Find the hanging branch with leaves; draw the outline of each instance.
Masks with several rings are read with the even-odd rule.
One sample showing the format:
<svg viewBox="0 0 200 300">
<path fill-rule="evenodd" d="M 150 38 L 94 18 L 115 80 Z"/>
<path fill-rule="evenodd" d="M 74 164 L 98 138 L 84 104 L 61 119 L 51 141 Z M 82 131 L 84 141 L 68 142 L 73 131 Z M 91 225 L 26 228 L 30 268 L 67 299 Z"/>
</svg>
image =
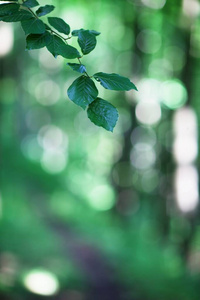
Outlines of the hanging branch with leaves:
<svg viewBox="0 0 200 300">
<path fill-rule="evenodd" d="M 52 12 L 55 8 L 53 5 L 45 5 L 35 9 L 40 4 L 35 0 L 9 0 L 0 5 L 0 21 L 9 22 L 21 22 L 21 24 L 26 36 L 26 49 L 29 50 L 38 49 L 46 47 L 48 50 L 55 58 L 59 55 L 67 59 L 77 59 L 77 63 L 66 63 L 73 71 L 83 74 L 75 80 L 68 89 L 67 93 L 70 100 L 85 110 L 87 107 L 87 114 L 89 119 L 95 124 L 104 128 L 109 131 L 113 131 L 118 119 L 118 113 L 116 108 L 108 102 L 98 97 L 98 90 L 95 84 L 95 81 L 99 82 L 105 89 L 120 91 L 128 91 L 132 89 L 137 90 L 136 86 L 127 78 L 114 73 L 110 74 L 101 72 L 96 73 L 91 76 L 89 76 L 85 65 L 82 64 L 81 59 L 83 56 L 89 54 L 96 47 L 97 41 L 97 37 L 100 33 L 94 30 L 90 30 L 80 29 L 71 31 L 70 27 L 63 19 L 56 17 L 48 17 L 48 24 L 44 23 L 40 18 Z M 76 37 L 82 53 L 80 54 L 79 50 L 68 44 L 68 40 L 74 37 Z"/>
</svg>

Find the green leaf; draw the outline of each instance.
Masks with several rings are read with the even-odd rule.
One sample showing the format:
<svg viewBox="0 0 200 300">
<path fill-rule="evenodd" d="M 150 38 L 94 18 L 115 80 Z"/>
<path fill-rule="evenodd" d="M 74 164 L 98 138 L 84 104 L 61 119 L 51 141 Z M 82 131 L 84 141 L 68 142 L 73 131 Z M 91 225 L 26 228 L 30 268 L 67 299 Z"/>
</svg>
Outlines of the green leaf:
<svg viewBox="0 0 200 300">
<path fill-rule="evenodd" d="M 116 108 L 108 102 L 100 98 L 97 98 L 95 101 L 90 104 L 87 111 L 88 117 L 95 125 L 100 126 L 104 128 L 109 131 L 113 132 L 113 130 L 117 122 L 118 118 L 118 112 Z"/>
<path fill-rule="evenodd" d="M 73 30 L 72 32 L 72 36 L 78 36 L 79 32 L 85 30 L 83 29 L 79 29 L 77 30 Z"/>
<path fill-rule="evenodd" d="M 49 51 L 50 52 L 51 52 L 54 57 L 56 57 L 60 54 L 59 52 L 59 48 L 64 45 L 66 44 L 58 37 L 54 35 L 51 35 L 51 37 L 48 44 L 46 46 Z"/>
<path fill-rule="evenodd" d="M 35 0 L 26 0 L 23 4 L 23 6 L 30 8 L 38 6 L 40 4 Z"/>
<path fill-rule="evenodd" d="M 55 35 L 51 35 L 51 39 L 50 39 L 48 44 L 46 45 L 48 50 L 52 53 L 53 56 L 56 57 L 59 55 L 63 56 L 65 58 L 72 59 L 77 58 L 81 56 L 77 49 L 71 46 L 64 43 L 60 38 Z"/>
<path fill-rule="evenodd" d="M 80 54 L 76 48 L 66 44 L 62 45 L 59 48 L 59 55 L 60 55 L 65 58 L 70 59 L 74 59 L 82 56 Z"/>
<path fill-rule="evenodd" d="M 73 30 L 72 32 L 72 36 L 78 36 L 79 32 L 84 31 L 84 29 L 80 29 L 76 30 Z M 94 30 L 89 30 L 90 33 L 96 36 L 100 35 L 100 32 L 98 32 Z"/>
<path fill-rule="evenodd" d="M 36 12 L 37 16 L 38 16 L 40 17 L 50 13 L 51 12 L 55 9 L 55 6 L 51 5 L 44 5 L 46 6 L 41 6 Z"/>
<path fill-rule="evenodd" d="M 41 34 L 31 34 L 27 36 L 26 41 L 26 49 L 31 50 L 35 49 L 39 49 L 45 47 L 48 42 L 48 41 L 50 38 L 50 34 L 46 32 L 47 33 Z"/>
<path fill-rule="evenodd" d="M 20 5 L 19 4 L 15 4 L 9 3 L 7 4 L 1 4 L 0 7 L 0 17 L 6 16 L 12 14 L 14 12 L 19 10 Z"/>
<path fill-rule="evenodd" d="M 88 31 L 96 36 L 100 35 L 101 33 L 94 30 L 90 30 Z"/>
<path fill-rule="evenodd" d="M 105 89 L 121 91 L 128 91 L 132 89 L 133 89 L 137 90 L 136 86 L 127 78 L 114 73 L 110 74 L 100 72 L 93 75 L 96 80 L 100 82 L 100 83 Z"/>
<path fill-rule="evenodd" d="M 82 76 L 75 80 L 69 88 L 67 92 L 69 99 L 73 101 L 76 104 L 84 109 L 97 98 L 98 94 L 98 91 L 92 79 L 83 75 Z"/>
<path fill-rule="evenodd" d="M 49 24 L 55 28 L 55 29 L 61 33 L 63 33 L 67 35 L 70 33 L 70 27 L 63 19 L 55 17 L 49 17 L 48 20 Z"/>
<path fill-rule="evenodd" d="M 2 17 L 0 17 L 0 20 L 6 22 L 16 22 L 26 20 L 33 18 L 33 15 L 29 12 L 25 10 L 21 10 L 19 11 L 14 11 L 10 14 Z"/>
<path fill-rule="evenodd" d="M 72 70 L 76 71 L 80 73 L 85 73 L 86 72 L 86 68 L 85 65 L 81 64 L 71 63 L 67 63 L 67 65 L 69 65 L 72 69 Z"/>
<path fill-rule="evenodd" d="M 21 24 L 24 31 L 26 35 L 31 33 L 34 34 L 40 34 L 44 33 L 46 28 L 44 23 L 40 20 L 35 18 L 30 18 L 32 19 L 22 21 Z"/>
<path fill-rule="evenodd" d="M 81 48 L 83 54 L 85 55 L 90 53 L 95 47 L 97 42 L 96 39 L 95 35 L 89 32 L 89 30 L 80 30 L 78 34 L 78 42 Z"/>
</svg>

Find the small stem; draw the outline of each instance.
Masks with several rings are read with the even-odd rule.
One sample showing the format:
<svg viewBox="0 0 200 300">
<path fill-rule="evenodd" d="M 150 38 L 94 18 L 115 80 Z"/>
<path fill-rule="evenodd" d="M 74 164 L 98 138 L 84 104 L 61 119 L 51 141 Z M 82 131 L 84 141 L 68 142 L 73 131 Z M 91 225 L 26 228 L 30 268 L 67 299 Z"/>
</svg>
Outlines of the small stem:
<svg viewBox="0 0 200 300">
<path fill-rule="evenodd" d="M 52 29 L 50 29 L 52 33 L 53 33 L 62 39 L 67 43 L 66 40 L 69 38 L 65 38 L 63 37 Z"/>
<path fill-rule="evenodd" d="M 64 40 L 66 40 L 70 38 L 66 38 L 66 39 L 52 29 L 50 28 L 51 32 L 55 34 L 59 37 L 63 39 Z M 28 10 L 32 13 L 35 18 L 39 19 L 39 17 L 35 14 L 31 8 L 27 7 Z M 22 0 L 24 4 L 24 2 L 26 1 Z M 49 25 L 47 26 L 51 27 Z"/>
<path fill-rule="evenodd" d="M 82 64 L 80 58 L 77 58 L 80 64 Z M 90 78 L 89 74 L 85 71 L 85 74 L 88 75 L 86 76 Z"/>
<path fill-rule="evenodd" d="M 53 33 L 59 37 L 63 40 L 64 40 L 65 43 L 68 44 L 67 41 L 67 40 L 72 38 L 72 36 L 65 38 L 55 31 L 48 25 L 50 29 L 51 33 Z M 27 7 L 26 7 L 32 14 L 36 19 L 39 19 L 39 17 L 33 12 L 31 8 Z M 79 58 L 77 58 L 79 62 L 79 64 L 82 64 L 80 58 L 83 58 L 81 57 Z M 86 73 L 87 77 L 91 78 L 87 72 L 85 70 L 85 75 Z M 26 0 L 22 0 L 23 4 L 25 1 Z"/>
<path fill-rule="evenodd" d="M 39 17 L 33 12 L 31 8 L 27 7 L 24 7 L 29 11 L 30 11 L 35 18 L 39 19 Z M 22 4 L 26 1 L 24 0 L 22 0 L 23 3 Z"/>
<path fill-rule="evenodd" d="M 39 18 L 29 7 L 28 9 L 35 17 L 35 18 L 39 19 Z"/>
</svg>

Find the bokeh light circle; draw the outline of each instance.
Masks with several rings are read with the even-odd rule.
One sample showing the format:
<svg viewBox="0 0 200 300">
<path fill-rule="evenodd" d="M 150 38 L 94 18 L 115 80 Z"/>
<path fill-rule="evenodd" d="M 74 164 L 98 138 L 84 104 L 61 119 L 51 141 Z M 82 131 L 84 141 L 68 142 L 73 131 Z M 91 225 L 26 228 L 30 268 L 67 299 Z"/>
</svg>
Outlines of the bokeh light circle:
<svg viewBox="0 0 200 300">
<path fill-rule="evenodd" d="M 36 294 L 45 296 L 49 296 L 53 295 L 57 292 L 59 288 L 59 284 L 57 279 L 55 275 L 45 270 L 36 269 L 31 271 L 25 276 L 23 281 L 26 288 L 30 291 Z"/>
<path fill-rule="evenodd" d="M 146 125 L 153 125 L 157 123 L 158 123 L 161 118 L 161 111 L 160 104 L 156 102 L 155 102 L 142 101 L 138 103 L 136 107 L 136 117 L 139 122 Z"/>
<path fill-rule="evenodd" d="M 148 29 L 144 29 L 146 30 L 142 30 L 138 35 L 136 41 L 138 48 L 143 52 L 147 54 L 153 54 L 157 52 L 160 48 L 162 43 L 161 35 L 156 31 Z"/>
<path fill-rule="evenodd" d="M 104 184 L 103 185 L 99 185 L 94 187 L 89 194 L 88 200 L 90 205 L 96 210 L 101 211 L 105 211 L 110 209 L 114 206 L 115 202 L 115 194 L 114 190 L 108 185 Z"/>
<path fill-rule="evenodd" d="M 161 85 L 160 94 L 162 101 L 162 103 L 166 106 L 171 109 L 176 109 L 181 107 L 186 103 L 187 99 L 187 91 L 185 87 L 182 82 L 177 79 L 172 79 L 174 80 L 170 80 L 166 81 Z"/>
<path fill-rule="evenodd" d="M 166 0 L 142 0 L 143 4 L 150 8 L 155 9 L 159 9 L 163 8 L 166 2 Z"/>
</svg>

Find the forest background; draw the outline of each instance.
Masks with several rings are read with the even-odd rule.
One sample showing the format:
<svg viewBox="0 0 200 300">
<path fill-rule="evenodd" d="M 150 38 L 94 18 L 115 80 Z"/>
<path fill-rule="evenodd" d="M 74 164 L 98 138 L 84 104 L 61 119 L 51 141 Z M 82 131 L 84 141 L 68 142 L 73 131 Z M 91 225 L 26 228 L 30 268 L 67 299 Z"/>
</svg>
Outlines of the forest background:
<svg viewBox="0 0 200 300">
<path fill-rule="evenodd" d="M 119 110 L 119 121 L 113 133 L 96 126 L 88 120 L 84 111 L 67 98 L 67 89 L 77 76 L 66 64 L 66 60 L 59 57 L 55 59 L 46 49 L 25 51 L 25 35 L 19 23 L 0 23 L 0 153 L 0 298 L 7 300 L 29 299 L 106 300 L 199 300 L 200 286 L 200 229 L 198 201 L 199 197 L 199 166 L 198 145 L 200 109 L 199 99 L 200 91 L 200 3 L 196 0 L 84 0 L 40 1 L 40 5 L 51 4 L 57 7 L 51 16 L 62 17 L 70 26 L 72 30 L 83 28 L 101 31 L 96 49 L 83 60 L 91 74 L 100 71 L 117 73 L 130 78 L 136 85 L 139 91 L 113 92 L 100 88 L 101 97 L 110 101 Z"/>
</svg>

